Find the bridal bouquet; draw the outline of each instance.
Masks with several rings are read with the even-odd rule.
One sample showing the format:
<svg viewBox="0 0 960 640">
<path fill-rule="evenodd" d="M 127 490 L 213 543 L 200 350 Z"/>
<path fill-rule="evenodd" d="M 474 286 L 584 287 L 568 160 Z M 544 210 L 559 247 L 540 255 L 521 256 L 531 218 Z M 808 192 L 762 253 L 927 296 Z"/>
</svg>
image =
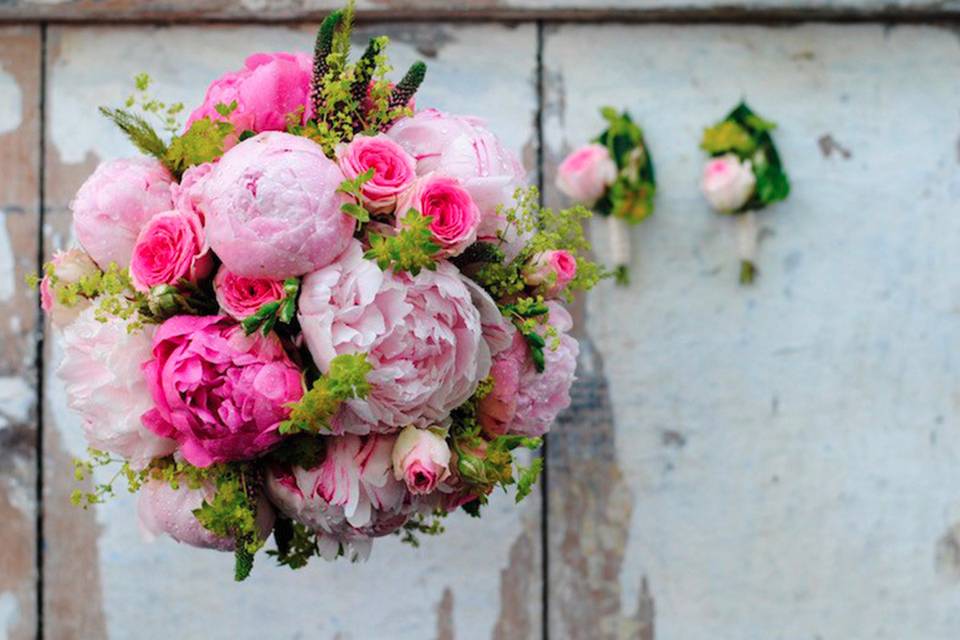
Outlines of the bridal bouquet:
<svg viewBox="0 0 960 640">
<path fill-rule="evenodd" d="M 558 212 L 541 208 L 516 157 L 476 118 L 414 108 L 414 96 L 427 68 L 416 62 L 396 85 L 387 80 L 386 38 L 374 38 L 356 63 L 348 61 L 352 5 L 323 21 L 313 54 L 261 53 L 248 57 L 242 69 L 216 79 L 183 127 L 176 122 L 182 108 L 148 96 L 149 78 L 137 77 L 137 90 L 122 109 L 102 109 L 146 156 L 103 163 L 79 190 L 71 206 L 78 247 L 56 254 L 39 282 L 43 307 L 61 332 L 64 357 L 59 370 L 71 408 L 81 415 L 91 458 L 75 463 L 77 480 L 94 479 L 92 490 L 73 493 L 76 504 L 97 504 L 113 494 L 118 478 L 136 492 L 142 529 L 191 545 L 236 553 L 236 579 L 249 575 L 255 554 L 273 536 L 271 554 L 283 565 L 300 568 L 312 557 L 367 557 L 373 539 L 393 533 L 416 545 L 418 535 L 442 532 L 442 518 L 459 508 L 477 517 L 494 488 L 514 488 L 517 502 L 530 493 L 543 459 L 517 455 L 537 448 L 559 412 L 569 404 L 578 348 L 563 301 L 595 284 L 603 274 L 586 256 L 582 208 Z M 108 483 L 99 467 L 117 466 Z"/>
</svg>

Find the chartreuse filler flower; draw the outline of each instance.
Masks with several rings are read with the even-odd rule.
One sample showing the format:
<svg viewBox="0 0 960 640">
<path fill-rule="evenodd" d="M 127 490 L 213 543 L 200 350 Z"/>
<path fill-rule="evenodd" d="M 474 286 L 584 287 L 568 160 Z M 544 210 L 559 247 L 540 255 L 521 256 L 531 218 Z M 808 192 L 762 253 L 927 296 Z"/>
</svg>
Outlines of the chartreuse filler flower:
<svg viewBox="0 0 960 640">
<path fill-rule="evenodd" d="M 420 534 L 440 534 L 443 518 L 458 509 L 477 517 L 495 488 L 514 489 L 517 502 L 529 494 L 543 465 L 540 457 L 521 467 L 516 451 L 537 449 L 558 413 L 568 405 L 578 351 L 570 316 L 559 303 L 600 280 L 580 224 L 589 211 L 542 209 L 519 161 L 476 117 L 414 109 L 413 99 L 427 68 L 418 61 L 396 83 L 388 79 L 387 38 L 374 38 L 355 62 L 349 52 L 352 5 L 323 21 L 313 53 L 262 53 L 249 56 L 241 69 L 215 80 L 183 128 L 176 122 L 183 105 L 167 105 L 149 95 L 150 78 L 138 75 L 135 92 L 122 108 L 101 110 L 123 130 L 145 157 L 102 163 L 71 204 L 78 246 L 56 255 L 38 279 L 43 307 L 62 336 L 64 358 L 58 372 L 91 447 L 89 460 L 77 461 L 75 502 L 89 507 L 111 496 L 120 480 L 138 495 L 143 529 L 191 545 L 236 553 L 236 579 L 247 578 L 262 546 L 282 565 L 298 569 L 313 557 L 366 557 L 375 538 L 395 534 L 416 545 Z M 116 465 L 113 481 L 96 482 L 97 468 Z"/>
<path fill-rule="evenodd" d="M 726 118 L 704 131 L 700 147 L 711 156 L 704 168 L 701 187 L 705 197 L 713 209 L 720 213 L 733 215 L 738 222 L 737 241 L 740 264 L 740 284 L 751 284 L 757 275 L 756 259 L 758 232 L 756 212 L 787 197 L 790 191 L 790 185 L 771 135 L 776 125 L 754 113 L 745 102 L 741 102 Z"/>
<path fill-rule="evenodd" d="M 610 248 L 618 283 L 628 284 L 631 255 L 628 224 L 639 224 L 653 213 L 656 182 L 653 160 L 641 129 L 627 112 L 620 113 L 607 106 L 600 111 L 609 126 L 592 142 L 577 149 L 565 158 L 558 168 L 556 184 L 560 191 L 575 201 L 591 208 L 608 220 Z"/>
</svg>

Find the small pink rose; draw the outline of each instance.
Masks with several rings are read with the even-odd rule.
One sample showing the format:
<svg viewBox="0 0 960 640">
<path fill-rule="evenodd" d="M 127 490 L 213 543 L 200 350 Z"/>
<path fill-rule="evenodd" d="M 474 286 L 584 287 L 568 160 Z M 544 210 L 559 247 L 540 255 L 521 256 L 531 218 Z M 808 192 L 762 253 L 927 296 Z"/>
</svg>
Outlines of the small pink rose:
<svg viewBox="0 0 960 640">
<path fill-rule="evenodd" d="M 419 429 L 412 425 L 406 427 L 398 437 L 393 449 L 392 460 L 395 479 L 404 481 L 409 492 L 417 496 L 430 493 L 436 489 L 438 484 L 450 475 L 449 467 L 451 454 L 445 438 L 428 429 Z"/>
<path fill-rule="evenodd" d="M 217 273 L 213 282 L 216 298 L 222 310 L 235 319 L 241 320 L 257 312 L 261 306 L 270 302 L 282 300 L 285 296 L 283 281 L 266 278 L 252 278 L 238 275 L 228 271 L 225 267 L 221 267 Z"/>
<path fill-rule="evenodd" d="M 375 170 L 373 177 L 362 186 L 363 202 L 372 213 L 389 213 L 395 210 L 399 196 L 411 186 L 416 178 L 416 162 L 401 146 L 385 135 L 371 136 L 357 136 L 348 145 L 340 145 L 336 152 L 338 163 L 345 177 L 351 180 L 371 169 Z"/>
<path fill-rule="evenodd" d="M 409 209 L 414 209 L 431 218 L 430 229 L 445 255 L 452 256 L 458 255 L 477 240 L 477 232 L 481 218 L 480 212 L 470 194 L 456 178 L 431 174 L 418 180 L 399 204 L 397 217 L 400 221 Z"/>
<path fill-rule="evenodd" d="M 40 282 L 41 305 L 44 311 L 50 315 L 54 326 L 63 327 L 74 319 L 90 303 L 82 297 L 70 307 L 56 304 L 56 289 L 62 286 L 77 284 L 82 280 L 99 272 L 98 268 L 86 252 L 79 248 L 72 248 L 65 251 L 59 251 L 55 253 L 51 261 L 57 283 L 52 285 L 52 277 L 46 274 Z"/>
<path fill-rule="evenodd" d="M 147 292 L 155 286 L 165 284 L 175 286 L 182 280 L 194 282 L 207 276 L 212 268 L 212 260 L 207 247 L 201 222 L 195 214 L 172 211 L 166 211 L 155 215 L 140 232 L 134 247 L 130 268 L 131 280 L 137 290 Z"/>
<path fill-rule="evenodd" d="M 727 154 L 710 160 L 705 164 L 701 185 L 702 190 L 711 207 L 718 211 L 727 213 L 739 210 L 749 201 L 755 189 L 756 181 L 750 160 L 742 161 L 734 154 Z"/>
<path fill-rule="evenodd" d="M 574 200 L 590 206 L 601 198 L 608 187 L 617 180 L 617 167 L 605 146 L 596 143 L 583 146 L 572 153 L 562 162 L 557 171 L 557 186 L 561 191 Z"/>
<path fill-rule="evenodd" d="M 566 250 L 550 250 L 536 254 L 524 270 L 524 279 L 527 284 L 533 286 L 547 285 L 548 295 L 555 295 L 559 292 L 575 277 L 577 269 L 576 259 Z"/>
</svg>

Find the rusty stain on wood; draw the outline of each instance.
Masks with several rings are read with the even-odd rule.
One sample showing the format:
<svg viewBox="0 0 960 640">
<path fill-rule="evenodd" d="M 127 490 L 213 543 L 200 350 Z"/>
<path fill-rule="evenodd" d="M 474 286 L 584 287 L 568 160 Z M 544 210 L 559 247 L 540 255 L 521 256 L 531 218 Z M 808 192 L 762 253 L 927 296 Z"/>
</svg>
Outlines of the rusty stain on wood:
<svg viewBox="0 0 960 640">
<path fill-rule="evenodd" d="M 533 640 L 540 625 L 531 618 L 530 602 L 540 602 L 542 595 L 539 536 L 540 519 L 532 519 L 511 547 L 506 566 L 501 572 L 500 591 L 500 611 L 493 635 L 494 640 L 515 640 L 528 639 Z M 540 614 L 539 607 L 533 614 Z"/>
<path fill-rule="evenodd" d="M 453 616 L 454 598 L 452 590 L 447 586 L 443 591 L 442 597 L 437 607 L 437 640 L 455 640 L 455 636 Z"/>
</svg>

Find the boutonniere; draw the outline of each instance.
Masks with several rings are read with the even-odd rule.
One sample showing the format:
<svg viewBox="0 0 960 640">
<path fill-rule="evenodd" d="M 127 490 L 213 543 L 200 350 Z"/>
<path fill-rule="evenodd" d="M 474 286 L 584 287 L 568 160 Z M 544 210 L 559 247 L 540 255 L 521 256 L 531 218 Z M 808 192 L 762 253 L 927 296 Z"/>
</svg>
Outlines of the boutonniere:
<svg viewBox="0 0 960 640">
<path fill-rule="evenodd" d="M 641 128 L 635 124 L 627 112 L 619 113 L 611 107 L 605 107 L 601 111 L 609 126 L 591 143 L 577 149 L 566 158 L 558 167 L 557 186 L 562 192 L 579 203 L 589 207 L 608 220 L 611 254 L 618 284 L 627 284 L 631 255 L 628 225 L 642 222 L 653 212 L 656 187 L 653 161 L 645 142 Z"/>
<path fill-rule="evenodd" d="M 733 215 L 737 223 L 737 243 L 740 262 L 740 284 L 752 283 L 757 273 L 756 256 L 759 232 L 756 217 L 756 212 L 787 197 L 790 191 L 789 181 L 770 133 L 777 126 L 773 122 L 763 119 L 742 102 L 721 121 L 705 130 L 700 147 L 711 156 L 704 168 L 701 187 L 705 197 L 713 209 L 720 213 Z"/>
</svg>

